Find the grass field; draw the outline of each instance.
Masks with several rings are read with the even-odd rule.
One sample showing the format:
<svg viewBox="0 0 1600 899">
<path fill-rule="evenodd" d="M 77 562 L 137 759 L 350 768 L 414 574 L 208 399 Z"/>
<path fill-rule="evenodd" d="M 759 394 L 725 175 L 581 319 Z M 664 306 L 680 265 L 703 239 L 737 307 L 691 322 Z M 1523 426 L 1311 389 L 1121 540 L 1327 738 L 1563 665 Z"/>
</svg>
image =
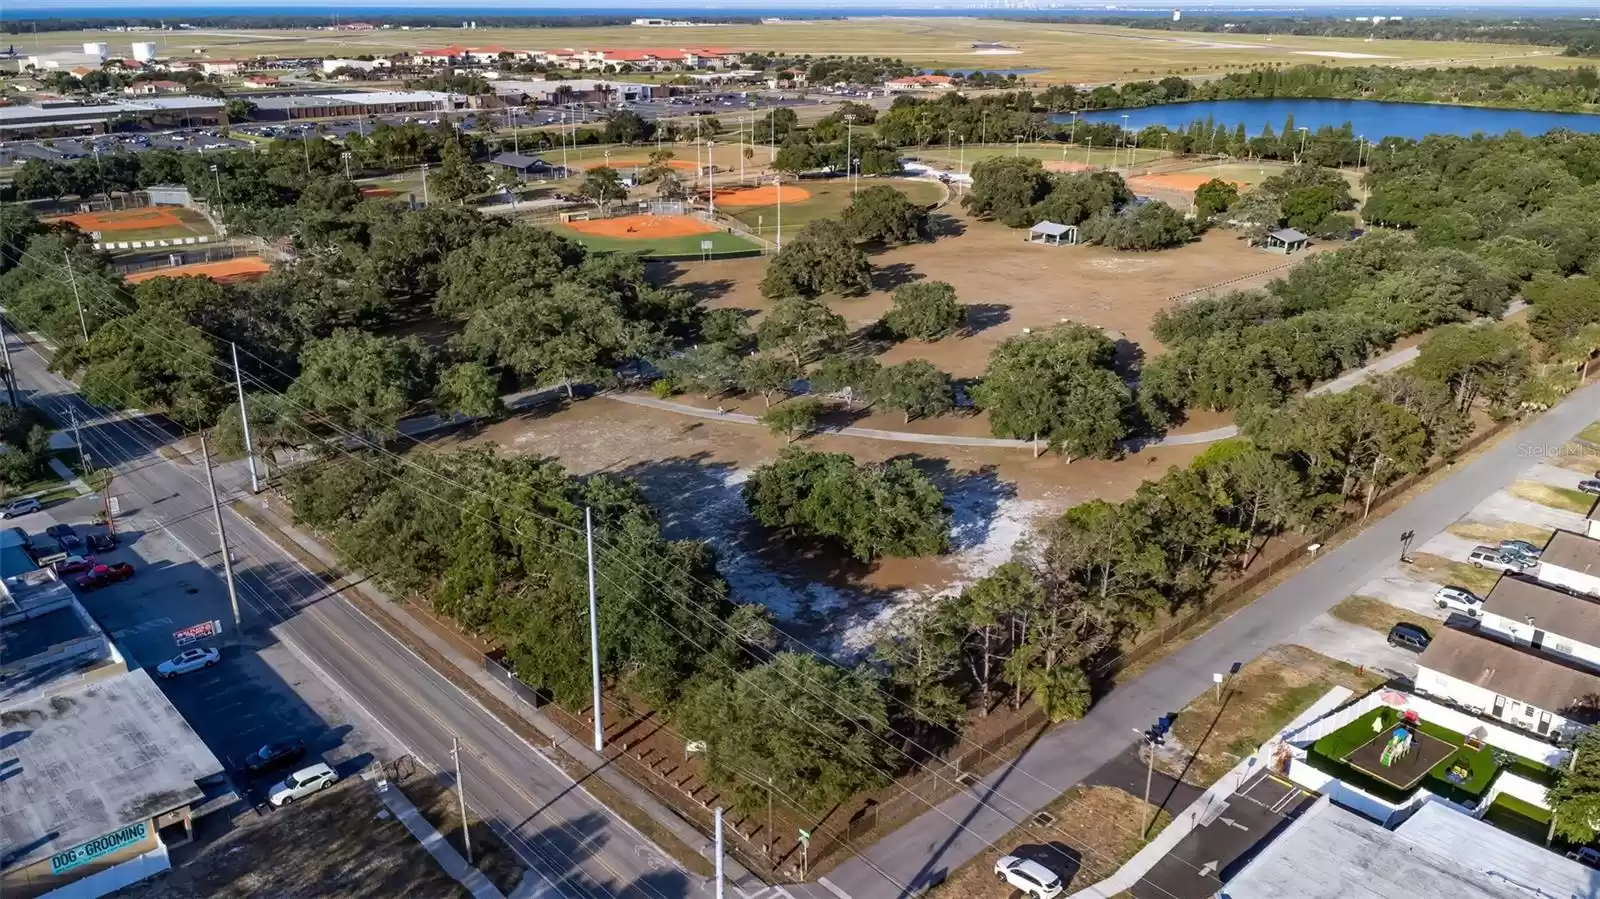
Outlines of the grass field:
<svg viewBox="0 0 1600 899">
<path fill-rule="evenodd" d="M 745 50 L 780 51 L 793 54 L 842 54 L 887 55 L 927 68 L 1024 68 L 1041 70 L 1029 80 L 1092 82 L 1171 73 L 1206 74 L 1236 70 L 1255 64 L 1324 62 L 1329 64 L 1476 65 L 1529 64 L 1566 67 L 1583 63 L 1581 59 L 1561 57 L 1559 48 L 1512 45 L 1321 38 L 1281 35 L 1269 36 L 1180 33 L 1077 24 L 1069 21 L 1043 24 L 954 17 L 933 19 L 879 18 L 720 27 L 694 32 L 692 41 Z M 557 47 L 643 47 L 691 40 L 646 27 L 617 26 L 589 28 L 480 28 L 470 34 L 455 28 L 339 32 L 300 30 L 185 29 L 180 36 L 157 32 L 138 37 L 157 40 L 159 55 L 191 55 L 198 46 L 211 58 L 259 56 L 348 56 L 396 52 L 455 43 L 474 45 L 494 44 L 530 49 Z M 78 50 L 85 41 L 106 40 L 104 31 L 69 31 L 38 34 L 38 52 Z M 1018 52 L 1003 55 L 979 54 L 971 46 L 978 41 L 1002 42 Z"/>
<path fill-rule="evenodd" d="M 654 256 L 694 255 L 701 252 L 701 241 L 711 241 L 713 254 L 742 252 L 758 249 L 757 245 L 744 237 L 724 231 L 717 231 L 701 234 L 667 237 L 651 237 L 636 239 L 583 233 L 567 225 L 555 224 L 548 227 L 583 244 L 590 250 L 605 252 L 645 253 Z"/>
<path fill-rule="evenodd" d="M 969 170 L 977 162 L 987 158 L 1017 156 L 1039 159 L 1047 164 L 1074 169 L 1082 167 L 1097 168 L 1125 167 L 1146 165 L 1171 155 L 1159 149 L 1131 149 L 1101 148 L 1055 143 L 968 143 L 964 150 L 959 146 L 948 148 L 942 145 L 906 150 L 905 155 L 942 168 Z"/>
<path fill-rule="evenodd" d="M 798 186 L 810 195 L 806 200 L 796 203 L 784 202 L 782 212 L 782 223 L 786 234 L 796 233 L 801 227 L 815 220 L 837 218 L 851 200 L 850 183 L 842 179 L 798 182 Z M 930 205 L 939 201 L 943 192 L 943 185 L 923 180 L 862 178 L 859 183 L 861 189 L 880 184 L 887 184 L 899 190 L 915 203 Z M 777 234 L 777 205 L 745 206 L 726 206 L 719 204 L 719 212 L 732 216 L 764 236 Z"/>
</svg>

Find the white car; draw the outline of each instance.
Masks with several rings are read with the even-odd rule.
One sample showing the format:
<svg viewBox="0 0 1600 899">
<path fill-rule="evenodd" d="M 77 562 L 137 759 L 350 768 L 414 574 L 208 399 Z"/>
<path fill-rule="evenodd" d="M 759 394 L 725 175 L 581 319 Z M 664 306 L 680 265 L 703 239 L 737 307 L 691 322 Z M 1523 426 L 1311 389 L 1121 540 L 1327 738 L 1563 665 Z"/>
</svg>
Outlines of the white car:
<svg viewBox="0 0 1600 899">
<path fill-rule="evenodd" d="M 1460 612 L 1470 617 L 1476 618 L 1481 616 L 1483 599 L 1471 592 L 1457 587 L 1446 586 L 1439 589 L 1434 596 L 1434 603 L 1438 608 Z"/>
<path fill-rule="evenodd" d="M 270 789 L 268 795 L 268 801 L 275 807 L 281 807 L 293 801 L 313 794 L 337 782 L 339 776 L 325 763 L 318 763 L 296 771 Z"/>
<path fill-rule="evenodd" d="M 220 652 L 215 648 L 195 648 L 186 650 L 174 657 L 157 665 L 157 676 L 168 679 L 217 664 L 220 660 Z"/>
<path fill-rule="evenodd" d="M 1063 892 L 1063 885 L 1059 876 L 1038 862 L 1013 856 L 1004 856 L 996 862 L 995 871 L 998 880 L 1036 899 L 1055 899 Z"/>
</svg>

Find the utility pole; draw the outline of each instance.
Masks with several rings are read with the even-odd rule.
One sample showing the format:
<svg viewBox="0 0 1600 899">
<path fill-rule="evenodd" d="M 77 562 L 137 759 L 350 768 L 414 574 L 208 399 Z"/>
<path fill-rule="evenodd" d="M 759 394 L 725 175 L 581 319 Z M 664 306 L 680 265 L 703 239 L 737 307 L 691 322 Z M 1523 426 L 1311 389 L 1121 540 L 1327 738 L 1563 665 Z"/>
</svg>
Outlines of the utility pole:
<svg viewBox="0 0 1600 899">
<path fill-rule="evenodd" d="M 4 376 L 10 405 L 14 407 L 18 406 L 15 385 L 15 375 L 11 365 L 8 346 L 5 334 L 4 321 L 0 318 L 0 365 L 4 366 Z"/>
<path fill-rule="evenodd" d="M 590 509 L 585 507 L 585 521 L 588 579 L 589 616 L 592 672 L 593 714 L 593 748 L 596 753 L 601 753 L 603 749 L 602 701 L 598 636 L 597 601 L 596 597 L 592 513 Z"/>
<path fill-rule="evenodd" d="M 715 899 L 724 899 L 724 858 L 723 821 L 723 809 L 719 806 L 714 811 L 715 857 L 715 876 L 716 880 Z"/>
<path fill-rule="evenodd" d="M 709 182 L 708 207 L 710 214 L 714 217 L 716 212 L 715 205 L 715 182 L 714 177 L 715 167 L 712 161 L 714 148 L 714 141 L 707 141 L 707 171 Z"/>
<path fill-rule="evenodd" d="M 86 477 L 90 472 L 90 462 L 84 451 L 81 435 L 81 431 L 74 406 L 68 406 L 70 425 L 73 431 L 73 437 L 80 459 L 80 466 Z"/>
<path fill-rule="evenodd" d="M 206 434 L 203 428 L 199 433 L 208 488 L 220 545 L 224 572 L 234 623 L 235 643 L 242 643 L 242 622 L 234 578 L 231 555 L 226 536 L 224 523 L 216 490 Z"/>
<path fill-rule="evenodd" d="M 472 865 L 472 855 L 463 781 L 462 781 L 459 737 L 452 735 L 453 744 L 452 755 L 455 765 L 455 777 L 459 803 L 465 859 L 468 865 Z"/>
<path fill-rule="evenodd" d="M 63 256 L 70 284 L 73 292 L 78 314 L 83 339 L 86 344 L 89 339 L 84 311 L 75 278 L 75 274 L 71 263 L 70 252 L 63 250 Z"/>
<path fill-rule="evenodd" d="M 847 180 L 849 180 L 851 175 L 851 160 L 853 156 L 852 144 L 853 138 L 853 123 L 857 117 L 853 114 L 846 114 L 843 117 L 847 125 L 847 150 L 846 154 Z M 854 181 L 850 180 L 851 190 L 852 196 L 855 192 Z"/>
<path fill-rule="evenodd" d="M 767 826 L 766 829 L 766 854 L 769 860 L 772 858 L 773 848 L 773 777 L 769 775 L 768 780 Z"/>
<path fill-rule="evenodd" d="M 243 435 L 251 481 L 251 487 L 252 493 L 260 493 L 259 479 L 250 431 L 244 393 L 242 383 L 242 373 L 239 366 L 236 343 L 230 343 L 232 354 L 232 360 L 236 378 L 236 387 Z"/>
</svg>

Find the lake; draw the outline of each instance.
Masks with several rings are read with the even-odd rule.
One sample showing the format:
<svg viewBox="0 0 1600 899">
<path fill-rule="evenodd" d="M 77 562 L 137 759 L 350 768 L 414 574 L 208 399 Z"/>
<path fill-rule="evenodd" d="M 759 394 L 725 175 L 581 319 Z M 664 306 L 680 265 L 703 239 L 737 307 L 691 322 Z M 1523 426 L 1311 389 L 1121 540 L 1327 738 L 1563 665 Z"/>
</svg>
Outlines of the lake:
<svg viewBox="0 0 1600 899">
<path fill-rule="evenodd" d="M 1097 110 L 1079 114 L 1083 121 L 1121 123 L 1124 114 L 1131 129 L 1160 125 L 1176 130 L 1208 117 L 1230 129 L 1243 122 L 1249 135 L 1258 135 L 1269 122 L 1276 133 L 1291 113 L 1297 126 L 1315 129 L 1351 123 L 1354 133 L 1374 140 L 1390 137 L 1419 139 L 1430 134 L 1470 135 L 1479 132 L 1492 135 L 1515 130 L 1531 136 L 1559 128 L 1600 134 L 1600 115 L 1413 103 L 1396 103 L 1362 100 L 1302 99 L 1279 98 L 1208 101 L 1116 110 Z M 1070 121 L 1067 113 L 1051 116 L 1054 121 Z"/>
</svg>

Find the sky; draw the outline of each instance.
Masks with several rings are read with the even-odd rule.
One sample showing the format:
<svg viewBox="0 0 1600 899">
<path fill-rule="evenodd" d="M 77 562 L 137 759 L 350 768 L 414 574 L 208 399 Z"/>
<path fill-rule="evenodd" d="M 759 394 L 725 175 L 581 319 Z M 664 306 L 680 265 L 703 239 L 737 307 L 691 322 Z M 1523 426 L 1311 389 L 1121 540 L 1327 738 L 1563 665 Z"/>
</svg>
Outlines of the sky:
<svg viewBox="0 0 1600 899">
<path fill-rule="evenodd" d="M 901 0 L 891 3 L 864 0 L 728 0 L 510 0 L 475 0 L 471 10 L 480 14 L 558 9 L 564 13 L 594 10 L 646 12 L 665 9 L 683 13 L 697 9 L 726 11 L 745 10 L 750 15 L 784 8 L 872 10 L 890 14 L 937 8 L 971 8 L 1000 5 L 982 0 Z M 218 12 L 231 9 L 265 14 L 277 10 L 328 10 L 326 0 L 281 0 L 269 3 L 258 0 L 173 0 L 113 3 L 106 0 L 8 0 L 0 5 L 0 19 L 23 10 L 64 15 L 156 14 L 164 10 Z M 1170 6 L 1192 9 L 1221 7 L 1236 11 L 1248 9 L 1315 12 L 1320 9 L 1347 6 L 1376 7 L 1372 0 L 1330 0 L 1275 2 L 1266 0 L 1181 0 L 1174 5 L 1170 0 L 1125 0 L 1121 3 L 1085 0 L 1034 0 L 1037 6 L 1068 6 L 1109 11 Z M 1437 0 L 1392 0 L 1381 5 L 1392 10 L 1498 9 L 1593 10 L 1595 5 L 1587 0 L 1474 0 L 1470 2 L 1441 2 Z M 376 10 L 398 12 L 413 9 L 435 12 L 460 7 L 438 0 L 342 0 L 338 10 Z"/>
</svg>

